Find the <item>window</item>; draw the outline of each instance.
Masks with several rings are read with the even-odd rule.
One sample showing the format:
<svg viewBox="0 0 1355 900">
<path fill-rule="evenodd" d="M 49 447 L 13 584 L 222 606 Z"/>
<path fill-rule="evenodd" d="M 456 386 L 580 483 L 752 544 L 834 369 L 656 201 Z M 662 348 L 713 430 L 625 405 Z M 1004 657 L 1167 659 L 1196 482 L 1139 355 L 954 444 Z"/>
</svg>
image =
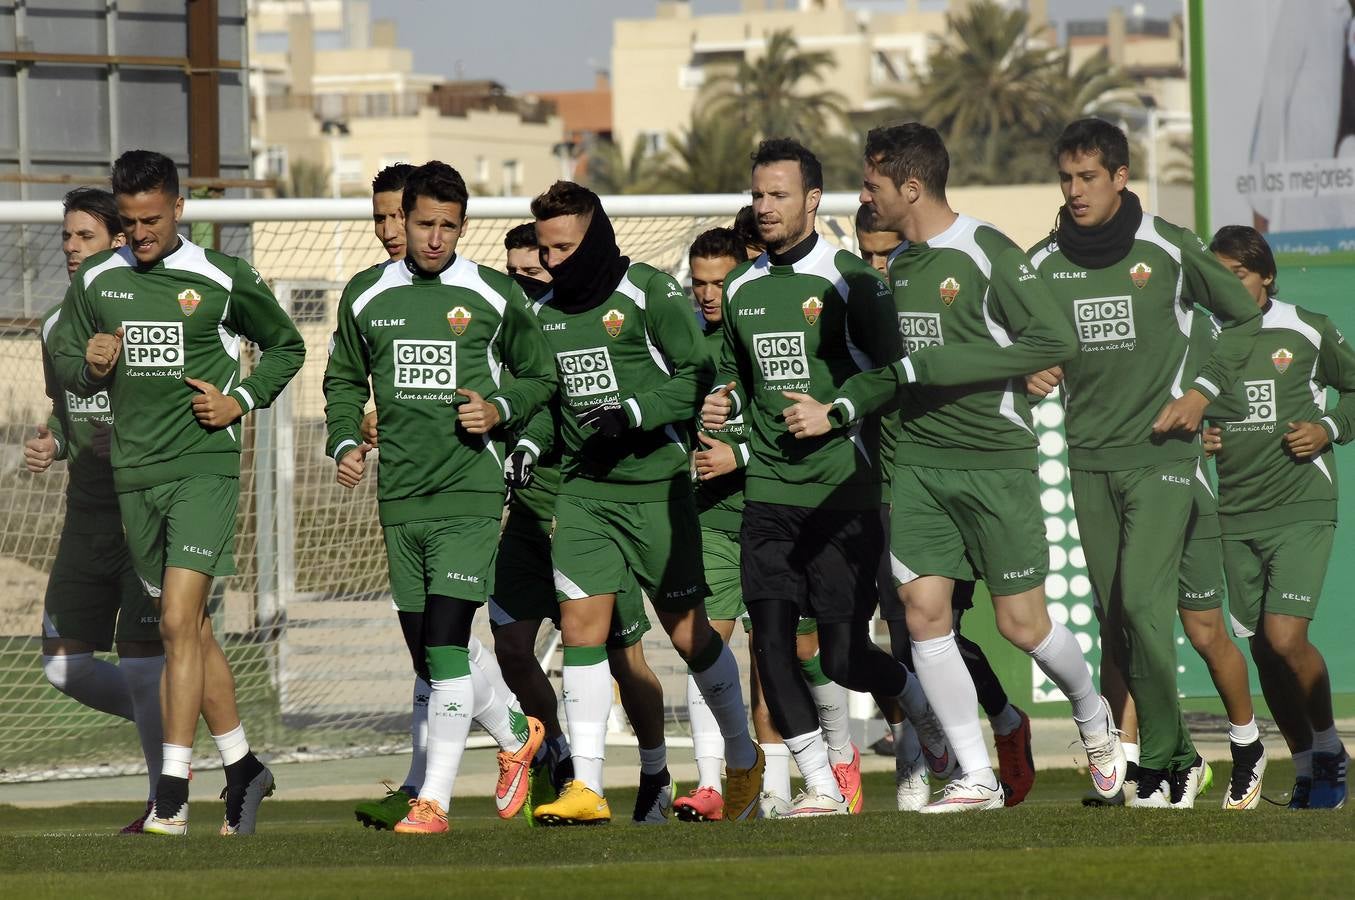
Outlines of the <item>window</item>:
<svg viewBox="0 0 1355 900">
<path fill-rule="evenodd" d="M 288 157 L 287 148 L 282 145 L 271 145 L 266 148 L 264 156 L 262 178 L 285 178 L 288 174 Z"/>
<path fill-rule="evenodd" d="M 706 73 L 704 67 L 690 65 L 679 68 L 678 76 L 679 88 L 687 90 L 695 90 L 701 88 L 706 82 Z"/>
<path fill-rule="evenodd" d="M 517 159 L 508 159 L 503 161 L 502 168 L 503 181 L 501 193 L 505 196 L 512 196 L 523 181 L 523 167 Z"/>
</svg>

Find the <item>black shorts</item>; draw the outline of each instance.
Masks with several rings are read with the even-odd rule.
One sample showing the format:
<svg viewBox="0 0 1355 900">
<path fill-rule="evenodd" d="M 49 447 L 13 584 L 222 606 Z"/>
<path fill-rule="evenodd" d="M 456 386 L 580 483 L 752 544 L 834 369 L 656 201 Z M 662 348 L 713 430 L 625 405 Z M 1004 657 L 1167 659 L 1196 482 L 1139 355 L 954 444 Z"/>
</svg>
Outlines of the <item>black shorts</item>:
<svg viewBox="0 0 1355 900">
<path fill-rule="evenodd" d="M 886 551 L 881 554 L 876 579 L 879 596 L 880 619 L 884 621 L 902 621 L 906 620 L 905 609 L 894 586 L 887 541 L 891 517 L 889 509 L 885 507 L 881 512 L 883 533 L 886 537 Z M 957 580 L 954 584 L 952 599 L 952 610 L 960 612 L 972 609 L 976 582 Z"/>
<path fill-rule="evenodd" d="M 760 600 L 787 598 L 799 605 L 802 616 L 830 623 L 870 620 L 878 603 L 877 572 L 886 544 L 878 513 L 874 510 L 847 510 L 801 507 L 746 501 L 740 538 L 742 560 L 741 579 L 745 603 L 750 606 Z"/>
</svg>

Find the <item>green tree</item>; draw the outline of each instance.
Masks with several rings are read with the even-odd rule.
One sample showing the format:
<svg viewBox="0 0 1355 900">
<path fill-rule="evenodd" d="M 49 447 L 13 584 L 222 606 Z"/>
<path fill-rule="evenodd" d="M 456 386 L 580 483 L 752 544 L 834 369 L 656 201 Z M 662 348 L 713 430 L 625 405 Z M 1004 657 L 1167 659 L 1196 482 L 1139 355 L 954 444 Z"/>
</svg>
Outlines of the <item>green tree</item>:
<svg viewBox="0 0 1355 900">
<path fill-rule="evenodd" d="M 749 183 L 750 150 L 754 141 L 750 130 L 737 120 L 709 112 L 705 114 L 694 112 L 685 130 L 668 135 L 667 145 L 656 162 L 649 184 L 658 192 L 685 193 L 721 193 L 746 191 Z"/>
<path fill-rule="evenodd" d="M 279 185 L 279 195 L 287 197 L 329 197 L 332 189 L 330 169 L 325 166 L 304 158 L 291 160 L 288 169 L 288 178 Z"/>
<path fill-rule="evenodd" d="M 586 184 L 599 194 L 618 194 L 643 193 L 649 188 L 655 161 L 648 137 L 642 134 L 636 136 L 629 153 L 625 153 L 620 146 L 609 140 L 598 141 L 590 148 L 585 171 Z"/>
<path fill-rule="evenodd" d="M 764 54 L 751 62 L 742 58 L 733 71 L 712 76 L 707 83 L 704 99 L 713 115 L 732 117 L 756 137 L 790 137 L 806 142 L 816 141 L 846 119 L 847 101 L 842 94 L 827 87 L 828 73 L 836 66 L 833 56 L 825 51 L 802 51 L 789 29 L 770 34 Z"/>
</svg>

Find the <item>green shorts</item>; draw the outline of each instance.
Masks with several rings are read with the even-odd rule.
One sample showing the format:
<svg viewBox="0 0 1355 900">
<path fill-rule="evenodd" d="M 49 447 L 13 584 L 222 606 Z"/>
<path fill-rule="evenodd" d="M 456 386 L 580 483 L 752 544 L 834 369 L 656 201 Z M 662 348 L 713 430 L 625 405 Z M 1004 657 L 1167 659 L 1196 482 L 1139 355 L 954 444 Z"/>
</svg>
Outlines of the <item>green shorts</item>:
<svg viewBox="0 0 1355 900">
<path fill-rule="evenodd" d="M 405 612 L 423 612 L 429 595 L 446 596 L 480 604 L 487 600 L 492 590 L 500 527 L 499 517 L 464 516 L 416 521 L 383 527 L 392 596 L 397 610 Z"/>
<path fill-rule="evenodd" d="M 496 628 L 522 621 L 552 621 L 558 629 L 560 612 L 552 575 L 551 558 L 551 522 L 511 512 L 500 541 L 489 611 L 491 626 Z M 612 630 L 608 639 L 608 647 L 625 647 L 638 643 L 651 628 L 644 604 L 643 595 L 633 577 L 628 574 L 624 586 L 617 594 Z"/>
<path fill-rule="evenodd" d="M 618 592 L 625 582 L 626 573 L 630 571 L 658 611 L 683 613 L 701 604 L 709 592 L 704 575 L 700 529 L 694 498 L 688 494 L 672 500 L 625 502 L 562 495 L 557 499 L 556 524 L 552 555 L 556 593 L 562 601 Z"/>
<path fill-rule="evenodd" d="M 741 581 L 741 554 L 738 534 L 703 527 L 701 532 L 704 569 L 710 593 L 705 602 L 707 617 L 714 621 L 732 621 L 743 617 L 748 628 L 747 610 L 743 600 Z"/>
<path fill-rule="evenodd" d="M 138 576 L 153 599 L 160 596 L 164 570 L 169 567 L 182 568 L 213 576 L 234 574 L 233 551 L 240 480 L 232 477 L 202 474 L 187 477 L 141 490 L 120 493 L 118 497 L 128 548 Z"/>
<path fill-rule="evenodd" d="M 1220 525 L 1217 512 L 1217 501 L 1201 468 L 1197 468 L 1194 480 L 1194 504 L 1186 535 L 1186 541 L 1180 567 L 1180 585 L 1179 608 L 1192 611 L 1206 611 L 1221 608 L 1225 592 Z"/>
<path fill-rule="evenodd" d="M 1226 536 L 1222 541 L 1223 559 L 1230 599 L 1233 630 L 1238 637 L 1252 637 L 1258 629 L 1263 614 L 1287 615 L 1310 620 L 1314 617 L 1334 542 L 1335 524 L 1331 522 L 1307 521 L 1289 524 L 1241 537 Z"/>
<path fill-rule="evenodd" d="M 114 641 L 160 641 L 159 614 L 137 575 L 121 529 L 114 533 L 86 534 L 63 529 L 46 590 L 42 630 L 43 638 L 63 638 L 91 644 L 99 651 L 110 651 Z"/>
<path fill-rule="evenodd" d="M 995 597 L 1018 594 L 1044 584 L 1049 558 L 1039 494 L 1039 479 L 1033 470 L 1016 469 L 966 470 L 897 465 L 892 477 L 891 566 L 896 587 L 926 575 L 938 575 L 961 581 L 984 580 Z"/>
</svg>

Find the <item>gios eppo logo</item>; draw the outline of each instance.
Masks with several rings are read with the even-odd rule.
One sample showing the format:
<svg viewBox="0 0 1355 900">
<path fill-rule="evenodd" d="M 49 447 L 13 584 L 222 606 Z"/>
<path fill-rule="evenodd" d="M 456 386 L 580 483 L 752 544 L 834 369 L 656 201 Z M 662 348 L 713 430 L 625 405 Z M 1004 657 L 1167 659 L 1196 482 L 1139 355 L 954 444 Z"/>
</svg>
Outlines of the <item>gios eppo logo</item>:
<svg viewBox="0 0 1355 900">
<path fill-rule="evenodd" d="M 753 337 L 753 350 L 764 380 L 768 382 L 803 381 L 809 377 L 804 338 L 804 334 L 800 332 L 757 333 Z"/>
<path fill-rule="evenodd" d="M 598 347 L 580 350 L 556 353 L 557 370 L 566 396 L 572 399 L 579 399 L 619 392 L 618 382 L 607 347 Z"/>
<path fill-rule="evenodd" d="M 456 345 L 455 341 L 433 340 L 397 340 L 393 343 L 395 358 L 394 384 L 396 388 L 423 390 L 453 390 L 457 387 L 456 372 Z"/>
<path fill-rule="evenodd" d="M 1081 345 L 1127 341 L 1133 341 L 1136 336 L 1131 298 L 1127 296 L 1108 297 L 1074 300 L 1075 325 L 1079 341 Z"/>
<path fill-rule="evenodd" d="M 899 332 L 906 351 L 912 353 L 924 347 L 944 345 L 940 313 L 900 312 L 898 316 Z"/>
<path fill-rule="evenodd" d="M 123 323 L 123 356 L 125 365 L 131 368 L 178 369 L 185 365 L 183 322 L 170 322 L 128 321 Z"/>
</svg>

